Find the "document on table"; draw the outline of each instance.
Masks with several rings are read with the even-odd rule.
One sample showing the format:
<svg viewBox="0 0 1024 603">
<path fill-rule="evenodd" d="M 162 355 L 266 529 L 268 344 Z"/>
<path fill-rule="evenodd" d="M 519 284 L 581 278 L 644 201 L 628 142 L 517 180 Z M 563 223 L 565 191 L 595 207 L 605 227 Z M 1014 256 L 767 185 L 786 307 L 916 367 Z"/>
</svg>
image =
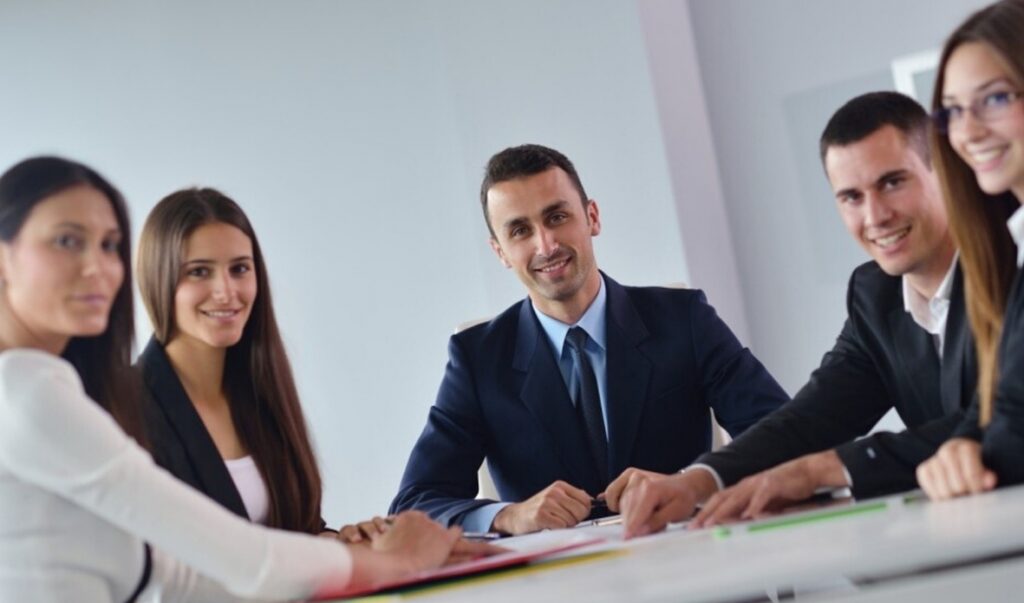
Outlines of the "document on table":
<svg viewBox="0 0 1024 603">
<path fill-rule="evenodd" d="M 580 533 L 577 538 L 561 540 L 538 540 L 532 543 L 517 543 L 517 547 L 506 547 L 504 543 L 515 539 L 498 540 L 495 545 L 509 549 L 507 552 L 412 575 L 402 579 L 377 583 L 365 588 L 319 593 L 313 601 L 328 601 L 360 596 L 471 575 L 525 564 L 534 561 L 568 555 L 573 551 L 583 550 L 591 546 L 600 544 L 600 539 Z"/>
</svg>

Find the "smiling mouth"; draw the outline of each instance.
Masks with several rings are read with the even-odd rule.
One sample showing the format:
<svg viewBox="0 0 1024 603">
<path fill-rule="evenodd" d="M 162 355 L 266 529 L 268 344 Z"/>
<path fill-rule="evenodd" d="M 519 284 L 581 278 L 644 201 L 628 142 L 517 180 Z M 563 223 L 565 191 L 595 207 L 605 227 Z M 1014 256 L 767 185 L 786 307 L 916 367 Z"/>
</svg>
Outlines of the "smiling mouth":
<svg viewBox="0 0 1024 603">
<path fill-rule="evenodd" d="M 910 225 L 899 230 L 886 235 L 886 236 L 870 239 L 872 243 L 884 249 L 893 245 L 905 238 L 909 233 L 911 229 Z"/>
<path fill-rule="evenodd" d="M 547 273 L 558 271 L 568 265 L 571 260 L 571 256 L 568 256 L 534 269 L 536 272 Z"/>
<path fill-rule="evenodd" d="M 237 310 L 200 310 L 200 313 L 206 316 L 213 318 L 230 318 L 237 315 L 242 311 L 239 309 Z"/>
<path fill-rule="evenodd" d="M 984 169 L 993 167 L 993 164 L 1008 150 L 1006 145 L 982 150 L 969 150 L 967 154 L 971 157 L 971 162 L 976 169 Z"/>
</svg>

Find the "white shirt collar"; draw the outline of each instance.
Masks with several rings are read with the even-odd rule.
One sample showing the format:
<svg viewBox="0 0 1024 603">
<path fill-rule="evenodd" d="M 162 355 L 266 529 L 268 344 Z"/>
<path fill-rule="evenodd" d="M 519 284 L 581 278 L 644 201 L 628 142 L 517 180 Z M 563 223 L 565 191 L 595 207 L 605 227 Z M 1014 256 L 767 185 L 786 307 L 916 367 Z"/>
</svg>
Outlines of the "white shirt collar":
<svg viewBox="0 0 1024 603">
<path fill-rule="evenodd" d="M 1024 204 L 1022 207 L 1018 208 L 1008 220 L 1007 225 L 1012 238 L 1017 246 L 1018 251 L 1017 260 L 1017 264 L 1018 268 L 1024 265 Z"/>
<path fill-rule="evenodd" d="M 947 313 L 952 292 L 952 286 L 959 254 L 957 250 L 944 278 L 930 300 L 926 299 L 911 286 L 907 275 L 902 275 L 902 290 L 905 310 L 921 328 L 932 334 L 938 334 L 945 328 L 945 318 Z"/>
</svg>

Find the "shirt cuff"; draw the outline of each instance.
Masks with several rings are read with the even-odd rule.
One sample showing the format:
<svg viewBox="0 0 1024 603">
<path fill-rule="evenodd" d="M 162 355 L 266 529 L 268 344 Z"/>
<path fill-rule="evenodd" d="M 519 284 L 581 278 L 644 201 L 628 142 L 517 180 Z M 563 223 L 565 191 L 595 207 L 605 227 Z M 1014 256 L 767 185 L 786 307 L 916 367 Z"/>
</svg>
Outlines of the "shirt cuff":
<svg viewBox="0 0 1024 603">
<path fill-rule="evenodd" d="M 854 484 L 852 478 L 852 476 L 846 466 L 840 461 L 844 477 L 846 481 L 846 487 L 848 490 L 852 490 Z"/>
<path fill-rule="evenodd" d="M 505 507 L 512 503 L 491 503 L 477 508 L 465 514 L 461 520 L 460 524 L 464 531 L 469 532 L 490 532 L 495 516 Z"/>
<path fill-rule="evenodd" d="M 711 466 L 701 463 L 695 463 L 681 470 L 680 473 L 695 469 L 701 469 L 710 473 L 716 484 L 718 491 L 725 490 L 724 482 L 719 475 Z"/>
</svg>

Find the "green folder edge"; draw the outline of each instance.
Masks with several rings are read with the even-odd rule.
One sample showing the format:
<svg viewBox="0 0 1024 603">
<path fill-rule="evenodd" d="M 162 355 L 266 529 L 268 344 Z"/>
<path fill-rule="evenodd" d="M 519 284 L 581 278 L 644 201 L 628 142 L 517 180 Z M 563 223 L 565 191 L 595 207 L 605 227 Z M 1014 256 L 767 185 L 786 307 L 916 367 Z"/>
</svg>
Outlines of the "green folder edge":
<svg viewBox="0 0 1024 603">
<path fill-rule="evenodd" d="M 810 512 L 808 514 L 767 520 L 746 526 L 745 531 L 749 533 L 753 533 L 811 523 L 887 509 L 889 503 L 885 500 L 868 503 L 864 503 L 848 507 Z M 720 539 L 729 536 L 732 532 L 731 528 L 724 526 L 717 526 L 714 530 L 713 536 Z"/>
</svg>

